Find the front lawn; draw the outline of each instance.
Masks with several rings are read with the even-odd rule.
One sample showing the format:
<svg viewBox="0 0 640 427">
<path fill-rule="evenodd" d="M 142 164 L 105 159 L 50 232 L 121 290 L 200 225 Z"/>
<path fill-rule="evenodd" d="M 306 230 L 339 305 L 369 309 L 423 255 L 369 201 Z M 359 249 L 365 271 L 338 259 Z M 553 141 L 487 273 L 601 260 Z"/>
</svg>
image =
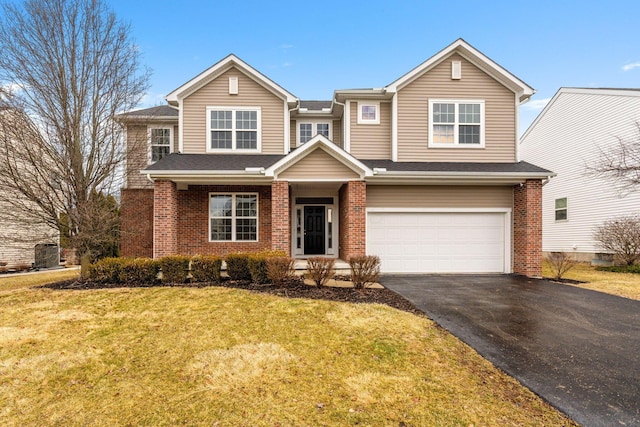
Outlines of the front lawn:
<svg viewBox="0 0 640 427">
<path fill-rule="evenodd" d="M 626 273 L 618 273 L 603 271 L 599 271 L 594 267 L 587 263 L 579 263 L 563 277 L 569 279 L 584 282 L 574 285 L 581 287 L 633 299 L 640 300 L 640 274 Z M 551 269 L 546 259 L 543 263 L 543 277 L 552 277 Z"/>
<path fill-rule="evenodd" d="M 63 269 L 61 270 L 53 270 L 44 272 L 30 273 L 24 273 L 7 276 L 0 275 L 0 292 L 26 288 L 34 286 L 57 282 L 59 281 L 73 279 L 79 277 L 79 269 Z"/>
<path fill-rule="evenodd" d="M 357 304 L 286 298 L 221 287 L 195 288 L 145 288 L 62 291 L 47 289 L 29 289 L 0 292 L 0 415 L 5 426 L 76 425 L 109 426 L 114 425 L 299 426 L 322 425 L 427 426 L 472 425 L 565 426 L 574 424 L 427 318 L 375 304 Z"/>
</svg>

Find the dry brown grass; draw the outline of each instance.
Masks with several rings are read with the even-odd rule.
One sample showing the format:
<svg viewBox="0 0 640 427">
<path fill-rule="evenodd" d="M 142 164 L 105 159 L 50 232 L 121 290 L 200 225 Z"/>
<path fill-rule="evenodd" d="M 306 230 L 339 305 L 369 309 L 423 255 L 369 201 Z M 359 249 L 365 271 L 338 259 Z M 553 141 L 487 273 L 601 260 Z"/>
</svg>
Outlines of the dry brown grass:
<svg viewBox="0 0 640 427">
<path fill-rule="evenodd" d="M 67 280 L 79 277 L 79 269 L 65 269 L 63 270 L 57 270 L 48 272 L 28 273 L 6 276 L 0 276 L 0 293 L 4 291 L 9 291 L 57 282 L 58 281 Z"/>
<path fill-rule="evenodd" d="M 581 281 L 586 283 L 577 284 L 576 286 L 637 300 L 640 300 L 640 275 L 629 273 L 616 273 L 596 270 L 596 268 L 587 263 L 578 263 L 575 267 L 564 275 L 564 278 Z M 543 276 L 548 277 L 552 275 L 551 269 L 546 259 L 543 263 Z"/>
<path fill-rule="evenodd" d="M 0 293 L 0 418 L 9 426 L 72 425 L 307 426 L 315 425 L 408 426 L 565 426 L 574 424 L 430 320 L 380 305 L 358 305 L 313 300 L 289 299 L 237 290 L 214 288 L 150 288 L 83 291 L 60 291 L 33 289 Z"/>
</svg>

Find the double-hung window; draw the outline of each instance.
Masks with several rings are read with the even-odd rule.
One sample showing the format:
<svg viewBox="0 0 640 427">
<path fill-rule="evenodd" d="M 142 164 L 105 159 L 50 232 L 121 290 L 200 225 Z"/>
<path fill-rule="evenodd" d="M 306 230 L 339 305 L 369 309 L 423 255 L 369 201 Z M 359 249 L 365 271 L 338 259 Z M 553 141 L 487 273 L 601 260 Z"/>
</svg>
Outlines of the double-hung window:
<svg viewBox="0 0 640 427">
<path fill-rule="evenodd" d="M 224 194 L 210 193 L 209 211 L 210 231 L 210 241 L 258 241 L 258 195 L 254 193 L 232 193 Z"/>
<path fill-rule="evenodd" d="M 314 135 L 320 134 L 326 137 L 326 138 L 331 139 L 330 130 L 330 122 L 300 122 L 298 126 L 298 144 L 300 145 L 305 143 L 309 141 Z"/>
<path fill-rule="evenodd" d="M 429 109 L 430 113 L 429 124 L 429 147 L 458 147 L 473 148 L 484 147 L 484 101 L 480 100 L 429 100 Z"/>
<path fill-rule="evenodd" d="M 172 127 L 150 127 L 148 130 L 150 145 L 150 162 L 156 162 L 171 152 L 172 138 Z"/>
<path fill-rule="evenodd" d="M 568 218 L 568 209 L 567 198 L 565 197 L 561 198 L 555 199 L 555 221 L 566 221 Z"/>
<path fill-rule="evenodd" d="M 207 107 L 207 151 L 213 152 L 234 151 L 259 151 L 261 142 L 261 111 L 260 107 Z"/>
</svg>

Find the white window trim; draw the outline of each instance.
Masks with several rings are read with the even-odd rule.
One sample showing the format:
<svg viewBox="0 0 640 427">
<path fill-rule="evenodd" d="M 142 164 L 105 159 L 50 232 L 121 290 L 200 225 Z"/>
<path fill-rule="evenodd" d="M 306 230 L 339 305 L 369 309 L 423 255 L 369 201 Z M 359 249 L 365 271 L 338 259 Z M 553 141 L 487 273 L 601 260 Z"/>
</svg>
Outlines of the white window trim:
<svg viewBox="0 0 640 427">
<path fill-rule="evenodd" d="M 554 199 L 554 222 L 567 222 L 569 219 L 568 210 L 569 206 L 568 201 L 568 197 L 559 197 Z M 565 210 L 566 212 L 566 218 L 564 219 L 557 219 L 556 216 L 556 212 L 560 210 Z M 557 200 L 562 200 L 560 199 L 564 199 L 566 200 L 566 204 L 565 208 L 556 208 L 556 204 Z"/>
<path fill-rule="evenodd" d="M 206 106 L 206 153 L 220 153 L 241 152 L 252 153 L 261 152 L 261 107 L 257 106 Z M 236 149 L 236 111 L 257 111 L 257 140 L 256 149 Z M 232 111 L 232 149 L 227 149 L 211 148 L 211 111 Z"/>
<path fill-rule="evenodd" d="M 357 108 L 357 124 L 374 124 L 376 125 L 380 123 L 380 102 L 365 102 L 359 101 Z M 362 111 L 364 106 L 372 106 L 376 108 L 376 119 L 374 120 L 363 119 L 362 115 Z"/>
<path fill-rule="evenodd" d="M 170 133 L 169 154 L 174 152 L 173 148 L 174 142 L 174 129 L 173 125 L 148 125 L 147 128 L 147 160 L 148 164 L 152 164 L 156 162 L 152 160 L 153 145 L 151 139 L 152 129 L 169 129 Z"/>
<path fill-rule="evenodd" d="M 232 242 L 236 243 L 253 242 L 259 242 L 259 224 L 260 220 L 259 203 L 260 202 L 258 193 L 230 192 L 210 192 L 208 198 L 208 202 L 207 206 L 208 210 L 208 241 L 212 243 L 227 243 Z M 210 207 L 211 199 L 213 195 L 232 195 L 232 213 L 231 217 L 224 217 L 226 218 L 230 218 L 232 223 L 231 231 L 232 239 L 230 240 L 211 240 L 211 209 Z M 236 196 L 241 195 L 256 196 L 256 240 L 236 240 L 236 219 L 241 218 L 251 219 L 254 217 L 236 217 Z M 219 219 L 223 217 L 215 217 Z"/>
<path fill-rule="evenodd" d="M 429 99 L 429 115 L 428 119 L 429 123 L 428 148 L 445 148 L 468 149 L 481 149 L 485 148 L 485 101 L 477 99 L 470 100 L 468 99 Z M 434 124 L 432 119 L 433 107 L 434 103 L 441 103 L 456 104 L 455 113 L 454 134 L 454 143 L 449 144 L 441 143 L 434 143 L 432 137 L 434 133 L 433 128 Z M 459 144 L 459 133 L 458 110 L 459 104 L 480 104 L 480 144 Z"/>
<path fill-rule="evenodd" d="M 317 127 L 318 124 L 328 124 L 329 128 L 328 137 L 329 140 L 333 140 L 333 120 L 297 120 L 296 125 L 296 143 L 298 147 L 304 144 L 301 140 L 301 135 L 300 128 L 302 124 L 312 124 L 312 137 L 318 134 Z"/>
</svg>

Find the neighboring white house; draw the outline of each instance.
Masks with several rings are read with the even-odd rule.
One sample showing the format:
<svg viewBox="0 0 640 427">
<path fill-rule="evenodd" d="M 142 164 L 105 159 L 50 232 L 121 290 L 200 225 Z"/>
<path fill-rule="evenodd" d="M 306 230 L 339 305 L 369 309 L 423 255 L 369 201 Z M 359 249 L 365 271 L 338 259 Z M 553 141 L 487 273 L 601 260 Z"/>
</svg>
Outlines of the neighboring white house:
<svg viewBox="0 0 640 427">
<path fill-rule="evenodd" d="M 576 258 L 586 261 L 592 259 L 594 253 L 604 252 L 593 238 L 594 229 L 608 219 L 621 216 L 640 213 L 640 191 L 624 193 L 612 180 L 597 176 L 588 169 L 598 161 L 601 151 L 611 150 L 619 144 L 619 139 L 639 138 L 637 123 L 640 123 L 640 89 L 561 88 L 555 95 L 521 138 L 520 149 L 521 159 L 557 173 L 557 177 L 553 178 L 545 185 L 543 193 L 543 252 L 560 251 L 574 254 Z"/>
</svg>

